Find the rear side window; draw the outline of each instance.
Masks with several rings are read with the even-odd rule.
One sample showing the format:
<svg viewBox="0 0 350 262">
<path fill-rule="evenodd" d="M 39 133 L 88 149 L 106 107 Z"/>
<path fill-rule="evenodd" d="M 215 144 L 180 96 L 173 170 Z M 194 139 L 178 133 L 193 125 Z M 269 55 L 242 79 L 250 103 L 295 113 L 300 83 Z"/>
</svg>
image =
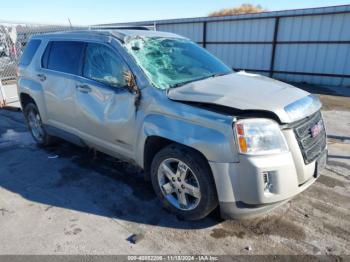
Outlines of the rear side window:
<svg viewBox="0 0 350 262">
<path fill-rule="evenodd" d="M 21 59 L 19 65 L 26 66 L 30 64 L 37 50 L 41 43 L 41 40 L 30 40 L 30 41 L 27 45 L 25 49 L 23 55 L 22 53 Z"/>
<path fill-rule="evenodd" d="M 42 59 L 42 66 L 45 68 L 56 71 L 72 74 L 79 75 L 79 71 L 81 58 L 85 44 L 81 42 L 71 41 L 51 41 L 48 45 Z"/>
</svg>

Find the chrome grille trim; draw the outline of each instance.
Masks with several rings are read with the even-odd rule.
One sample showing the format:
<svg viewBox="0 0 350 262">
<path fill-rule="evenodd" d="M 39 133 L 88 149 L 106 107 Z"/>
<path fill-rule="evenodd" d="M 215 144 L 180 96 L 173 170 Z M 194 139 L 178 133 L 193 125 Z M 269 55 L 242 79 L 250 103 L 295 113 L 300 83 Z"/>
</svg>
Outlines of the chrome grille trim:
<svg viewBox="0 0 350 262">
<path fill-rule="evenodd" d="M 303 156 L 305 164 L 309 164 L 315 160 L 319 157 L 326 147 L 326 134 L 324 125 L 321 113 L 319 111 L 312 115 L 313 116 L 308 117 L 301 121 L 296 124 L 293 129 L 294 133 L 299 145 L 299 147 Z M 316 137 L 312 137 L 311 128 L 315 126 L 318 122 L 321 122 L 323 129 Z"/>
</svg>

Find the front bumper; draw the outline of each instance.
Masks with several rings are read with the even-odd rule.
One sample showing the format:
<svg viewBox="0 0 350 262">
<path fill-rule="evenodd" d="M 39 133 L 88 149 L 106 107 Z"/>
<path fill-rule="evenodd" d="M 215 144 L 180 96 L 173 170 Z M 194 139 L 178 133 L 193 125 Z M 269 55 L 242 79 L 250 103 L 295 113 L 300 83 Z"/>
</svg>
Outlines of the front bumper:
<svg viewBox="0 0 350 262">
<path fill-rule="evenodd" d="M 266 156 L 252 156 L 240 155 L 240 163 L 222 163 L 210 162 L 217 189 L 221 212 L 223 218 L 233 218 L 238 219 L 252 217 L 269 211 L 283 204 L 307 188 L 315 182 L 318 177 L 319 172 L 316 172 L 316 164 L 317 160 L 307 165 L 299 158 L 301 154 L 298 146 L 288 152 L 282 154 Z M 326 149 L 322 154 L 326 154 Z"/>
</svg>

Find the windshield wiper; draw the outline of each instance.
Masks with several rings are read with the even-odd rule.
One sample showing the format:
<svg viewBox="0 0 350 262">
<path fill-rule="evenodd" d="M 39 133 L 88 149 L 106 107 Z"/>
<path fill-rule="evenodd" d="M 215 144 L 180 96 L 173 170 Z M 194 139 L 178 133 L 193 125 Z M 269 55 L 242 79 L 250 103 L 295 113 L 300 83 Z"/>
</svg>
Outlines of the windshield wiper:
<svg viewBox="0 0 350 262">
<path fill-rule="evenodd" d="M 226 72 L 222 73 L 217 73 L 206 76 L 199 78 L 195 79 L 182 82 L 175 84 L 171 86 L 170 87 L 170 88 L 174 88 L 182 86 L 187 84 L 190 83 L 206 79 L 211 78 L 212 78 L 225 75 L 232 73 L 233 72 Z"/>
<path fill-rule="evenodd" d="M 201 81 L 199 80 L 204 80 L 204 79 L 212 77 L 213 76 L 207 76 L 203 77 L 195 79 L 182 82 L 175 84 L 169 87 L 173 88 L 182 86 L 192 82 Z"/>
<path fill-rule="evenodd" d="M 231 72 L 232 71 L 228 72 L 217 73 L 211 76 L 214 77 L 215 77 L 227 75 L 233 73 Z"/>
</svg>

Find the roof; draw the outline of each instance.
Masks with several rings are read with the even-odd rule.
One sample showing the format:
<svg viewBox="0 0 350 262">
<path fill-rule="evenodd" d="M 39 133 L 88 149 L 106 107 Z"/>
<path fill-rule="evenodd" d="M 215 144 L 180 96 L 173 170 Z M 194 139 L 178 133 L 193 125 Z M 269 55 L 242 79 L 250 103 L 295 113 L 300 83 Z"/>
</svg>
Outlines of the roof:
<svg viewBox="0 0 350 262">
<path fill-rule="evenodd" d="M 59 38 L 78 37 L 87 36 L 85 37 L 102 35 L 107 36 L 111 36 L 115 37 L 121 41 L 124 42 L 126 38 L 139 36 L 142 37 L 153 37 L 176 38 L 182 38 L 184 37 L 171 33 L 158 31 L 144 30 L 122 29 L 93 29 L 91 30 L 83 30 L 63 31 L 44 34 L 34 36 L 34 38 L 45 38 L 50 37 Z"/>
</svg>

